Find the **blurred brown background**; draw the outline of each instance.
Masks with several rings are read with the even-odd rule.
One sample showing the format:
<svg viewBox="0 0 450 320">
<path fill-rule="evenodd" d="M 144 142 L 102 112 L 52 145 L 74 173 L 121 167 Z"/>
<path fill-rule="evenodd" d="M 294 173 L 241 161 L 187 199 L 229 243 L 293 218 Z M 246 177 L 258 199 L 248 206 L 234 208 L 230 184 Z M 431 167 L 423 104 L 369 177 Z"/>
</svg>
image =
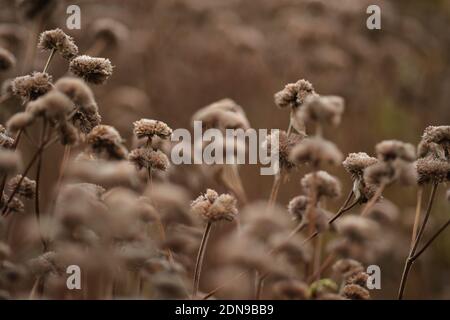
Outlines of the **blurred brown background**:
<svg viewBox="0 0 450 320">
<path fill-rule="evenodd" d="M 341 127 L 324 133 L 326 137 L 335 142 L 344 153 L 362 151 L 373 153 L 374 144 L 383 139 L 394 138 L 417 144 L 426 125 L 445 125 L 450 123 L 450 60 L 450 2 L 445 0 L 408 0 L 403 1 L 353 0 L 338 1 L 300 0 L 161 0 L 55 1 L 57 8 L 49 12 L 42 21 L 36 21 L 12 0 L 1 0 L 0 22 L 14 25 L 22 41 L 17 44 L 5 42 L 21 61 L 36 39 L 36 34 L 47 29 L 59 27 L 75 38 L 81 53 L 90 51 L 94 42 L 90 28 L 99 19 L 107 17 L 115 19 L 127 27 L 128 31 L 117 45 L 103 50 L 100 55 L 111 59 L 116 68 L 107 85 L 93 88 L 105 123 L 116 126 L 124 137 L 131 139 L 132 121 L 145 117 L 163 120 L 173 128 L 189 127 L 191 114 L 201 107 L 225 97 L 231 98 L 244 107 L 253 128 L 287 128 L 289 112 L 275 108 L 272 95 L 288 83 L 303 78 L 311 81 L 318 93 L 342 95 L 346 100 L 346 111 Z M 450 235 L 441 236 L 432 253 L 424 257 L 411 279 L 410 296 L 416 298 L 450 298 Z M 267 198 L 273 178 L 260 176 L 258 166 L 247 166 L 241 170 L 246 191 L 251 199 Z M 398 285 L 402 261 L 407 252 L 406 246 L 398 260 L 382 262 L 382 291 L 378 297 L 393 298 Z M 402 208 L 402 215 L 413 214 L 406 208 L 414 206 L 415 190 L 393 188 L 385 195 Z M 366 7 L 374 3 L 381 7 L 382 30 L 367 30 L 366 25 Z M 72 3 L 81 7 L 81 30 L 69 30 L 65 27 L 66 9 Z M 282 188 L 279 201 L 284 204 L 299 191 L 299 175 L 294 175 L 289 183 Z M 440 200 L 435 206 L 434 219 L 440 222 L 450 212 L 440 192 Z M 56 57 L 50 71 L 57 78 L 66 73 L 67 65 L 60 57 Z M 11 103 L 1 105 L 1 123 L 17 110 L 17 104 Z M 36 70 L 42 69 L 47 55 L 38 51 L 34 63 Z M 2 76 L 1 80 L 28 72 L 18 63 L 16 69 Z M 350 181 L 341 168 L 330 170 L 341 178 L 348 190 Z M 51 1 L 32 1 L 39 6 Z M 55 150 L 55 162 L 62 156 Z M 399 232 L 410 232 L 399 227 Z"/>
</svg>

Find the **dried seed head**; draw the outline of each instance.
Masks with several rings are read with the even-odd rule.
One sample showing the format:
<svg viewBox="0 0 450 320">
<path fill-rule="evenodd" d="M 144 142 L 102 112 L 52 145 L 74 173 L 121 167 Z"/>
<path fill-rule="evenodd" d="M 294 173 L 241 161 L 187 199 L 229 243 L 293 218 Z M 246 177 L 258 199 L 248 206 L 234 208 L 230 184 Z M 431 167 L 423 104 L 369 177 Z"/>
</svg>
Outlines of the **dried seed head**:
<svg viewBox="0 0 450 320">
<path fill-rule="evenodd" d="M 351 259 L 340 259 L 333 264 L 332 268 L 333 270 L 336 274 L 344 279 L 346 279 L 352 276 L 364 271 L 364 269 L 363 265 L 359 262 L 355 260 Z"/>
<path fill-rule="evenodd" d="M 3 128 L 3 130 L 0 130 L 0 147 L 4 149 L 14 149 L 15 140 L 6 133 L 6 129 Z"/>
<path fill-rule="evenodd" d="M 380 162 L 366 168 L 364 175 L 364 180 L 367 186 L 373 185 L 378 186 L 382 184 L 388 185 L 396 181 L 403 185 L 414 185 L 417 181 L 417 172 L 414 163 L 398 159 L 391 162 Z"/>
<path fill-rule="evenodd" d="M 10 69 L 14 67 L 16 63 L 16 60 L 13 54 L 7 50 L 3 48 L 0 47 L 0 72 L 9 70 Z"/>
<path fill-rule="evenodd" d="M 21 159 L 19 153 L 11 150 L 0 150 L 0 173 L 2 174 L 6 174 L 15 173 L 18 169 L 20 167 Z"/>
<path fill-rule="evenodd" d="M 63 124 L 62 122 L 58 128 L 58 130 L 60 134 L 60 141 L 62 145 L 72 145 L 76 144 L 79 139 L 78 131 L 76 127 L 70 123 L 68 122 L 64 122 Z"/>
<path fill-rule="evenodd" d="M 343 217 L 336 222 L 336 227 L 339 233 L 340 234 L 355 242 L 361 242 L 372 239 L 375 237 L 379 229 L 379 225 L 374 221 L 365 217 L 353 215 Z"/>
<path fill-rule="evenodd" d="M 106 125 L 98 125 L 88 134 L 87 138 L 87 142 L 90 146 L 91 151 L 95 154 L 100 157 L 104 156 L 108 159 L 112 159 L 116 160 L 125 159 L 127 154 L 127 149 L 122 145 L 123 140 L 118 131 L 114 127 Z"/>
<path fill-rule="evenodd" d="M 72 101 L 82 112 L 90 114 L 98 111 L 98 107 L 95 101 L 94 95 L 92 91 L 89 87 L 83 80 L 76 78 L 67 77 L 63 77 L 55 83 L 55 88 L 63 93 L 69 97 Z"/>
<path fill-rule="evenodd" d="M 191 210 L 196 214 L 205 220 L 211 222 L 222 220 L 232 221 L 238 213 L 236 206 L 236 199 L 232 196 L 228 194 L 224 194 L 218 195 L 218 193 L 211 189 L 207 189 L 206 193 L 200 196 L 191 203 Z"/>
<path fill-rule="evenodd" d="M 311 189 L 315 186 L 318 198 L 322 197 L 335 198 L 341 195 L 341 186 L 339 181 L 334 177 L 328 173 L 324 171 L 316 171 L 318 172 L 306 174 L 301 180 L 301 185 L 310 195 L 312 191 Z"/>
<path fill-rule="evenodd" d="M 336 96 L 327 96 L 309 95 L 304 101 L 304 106 L 296 112 L 296 116 L 302 119 L 303 123 L 316 122 L 325 125 L 329 125 L 336 126 L 340 124 L 342 115 L 344 111 L 344 101 L 342 97 Z"/>
<path fill-rule="evenodd" d="M 365 272 L 360 272 L 355 274 L 354 274 L 349 277 L 345 280 L 345 284 L 347 285 L 352 284 L 357 285 L 363 288 L 366 288 L 367 284 L 367 279 L 368 281 L 369 275 Z"/>
<path fill-rule="evenodd" d="M 93 34 L 96 39 L 101 39 L 107 43 L 112 46 L 117 46 L 121 42 L 125 40 L 128 36 L 129 32 L 128 28 L 120 22 L 116 20 L 108 18 L 102 18 L 104 19 L 99 19 L 95 21 L 91 27 Z"/>
<path fill-rule="evenodd" d="M 192 117 L 192 121 L 201 121 L 202 123 L 203 129 L 213 128 L 224 129 L 236 129 L 240 128 L 245 130 L 251 127 L 242 107 L 240 106 L 233 100 L 226 98 L 213 103 L 198 110 Z"/>
<path fill-rule="evenodd" d="M 9 201 L 9 196 L 7 196 L 4 192 L 0 202 L 0 207 L 3 208 L 8 202 L 8 211 L 16 213 L 23 212 L 25 207 L 22 201 L 17 197 L 13 197 L 11 201 Z"/>
<path fill-rule="evenodd" d="M 416 163 L 416 167 L 418 176 L 418 183 L 422 184 L 431 182 L 440 183 L 450 180 L 450 162 L 443 160 L 437 159 L 432 156 L 426 156 L 428 157 L 418 159 Z"/>
<path fill-rule="evenodd" d="M 297 280 L 283 280 L 275 283 L 273 287 L 273 295 L 270 299 L 281 300 L 307 300 L 309 296 L 309 292 L 308 287 L 305 283 Z"/>
<path fill-rule="evenodd" d="M 426 142 L 431 143 L 435 143 L 444 146 L 448 147 L 450 143 L 450 126 L 428 126 L 425 130 L 422 139 Z"/>
<path fill-rule="evenodd" d="M 43 254 L 35 258 L 28 261 L 27 265 L 30 270 L 34 275 L 38 276 L 42 276 L 46 275 L 51 272 L 57 272 L 58 270 L 56 263 L 57 255 L 55 252 L 51 251 Z"/>
<path fill-rule="evenodd" d="M 80 131 L 85 134 L 89 134 L 96 126 L 100 125 L 102 119 L 101 116 L 98 111 L 92 112 L 85 112 L 78 110 L 73 116 L 71 120 L 71 121 L 75 126 Z"/>
<path fill-rule="evenodd" d="M 34 117 L 32 113 L 28 112 L 19 112 L 15 114 L 7 121 L 6 125 L 8 129 L 9 132 L 14 133 L 18 132 L 18 131 L 27 127 L 33 123 L 34 119 Z"/>
<path fill-rule="evenodd" d="M 292 150 L 290 156 L 291 161 L 298 164 L 305 163 L 309 163 L 314 166 L 318 167 L 318 166 L 326 164 L 339 165 L 342 161 L 343 155 L 336 146 L 336 145 L 331 142 L 318 137 L 304 139 L 301 143 L 297 144 Z"/>
<path fill-rule="evenodd" d="M 138 148 L 133 150 L 129 153 L 128 158 L 131 162 L 135 164 L 138 169 L 144 168 L 153 170 L 166 171 L 169 166 L 169 159 L 164 153 L 159 150 L 154 150 L 147 148 Z"/>
<path fill-rule="evenodd" d="M 146 138 L 152 139 L 155 135 L 161 138 L 166 139 L 172 134 L 172 129 L 165 123 L 161 121 L 157 120 L 146 119 L 142 119 L 133 123 L 134 127 L 134 133 L 137 138 L 143 138 L 148 137 Z"/>
<path fill-rule="evenodd" d="M 52 78 L 49 74 L 40 72 L 35 72 L 30 75 L 23 76 L 15 78 L 12 83 L 12 87 L 13 93 L 21 98 L 25 102 L 32 100 L 34 100 L 48 92 L 52 89 L 51 82 Z"/>
<path fill-rule="evenodd" d="M 316 95 L 316 94 L 312 85 L 309 81 L 302 79 L 295 83 L 291 83 L 286 85 L 283 90 L 277 92 L 274 96 L 275 104 L 280 108 L 290 108 L 294 109 L 300 107 L 304 102 L 307 97 L 311 95 Z"/>
<path fill-rule="evenodd" d="M 370 299 L 370 294 L 368 290 L 358 285 L 354 284 L 347 284 L 349 285 L 345 285 L 342 291 L 342 295 L 347 298 L 353 300 L 366 300 Z"/>
<path fill-rule="evenodd" d="M 16 189 L 17 187 L 17 194 L 23 197 L 28 199 L 32 199 L 35 195 L 36 189 L 36 181 L 32 180 L 25 176 L 22 180 L 22 175 L 19 174 L 9 180 L 8 185 L 9 189 L 12 191 Z M 20 186 L 19 185 L 19 181 L 20 183 L 21 181 Z"/>
<path fill-rule="evenodd" d="M 314 230 L 318 231 L 319 232 L 323 232 L 331 228 L 330 227 L 329 221 L 332 217 L 334 215 L 330 212 L 321 208 L 315 208 L 309 213 L 311 214 L 307 217 L 307 221 L 309 225 L 313 220 L 314 224 Z"/>
<path fill-rule="evenodd" d="M 47 51 L 55 50 L 59 52 L 63 58 L 67 60 L 71 60 L 77 56 L 78 52 L 78 48 L 74 42 L 73 38 L 64 33 L 61 29 L 57 28 L 57 29 L 45 31 L 40 34 L 38 46 L 41 50 L 49 50 Z"/>
<path fill-rule="evenodd" d="M 367 217 L 383 225 L 393 224 L 397 220 L 399 216 L 399 211 L 397 207 L 390 201 L 386 199 L 382 199 L 382 200 L 378 202 L 373 206 L 371 207 L 367 213 Z"/>
<path fill-rule="evenodd" d="M 306 213 L 306 209 L 308 204 L 308 199 L 305 195 L 302 195 L 295 197 L 289 202 L 288 207 L 288 211 L 293 217 L 293 218 L 299 222 L 301 222 L 303 219 L 304 214 Z"/>
<path fill-rule="evenodd" d="M 30 113 L 35 117 L 41 116 L 45 117 L 49 121 L 61 123 L 62 122 L 66 122 L 66 117 L 68 113 L 73 110 L 73 104 L 69 98 L 61 92 L 54 90 L 52 90 L 38 99 L 32 101 L 27 104 L 26 111 Z"/>
<path fill-rule="evenodd" d="M 278 131 L 278 134 L 274 133 L 269 134 L 263 144 L 263 148 L 268 151 L 272 155 L 276 155 L 278 152 L 280 168 L 287 170 L 293 169 L 297 165 L 291 160 L 290 156 L 293 148 L 301 143 L 301 141 L 306 137 L 302 134 L 297 134 L 293 133 L 288 137 L 286 131 Z"/>
<path fill-rule="evenodd" d="M 375 148 L 376 153 L 378 157 L 381 161 L 389 161 L 399 159 L 410 162 L 414 161 L 416 158 L 416 154 L 415 147 L 411 144 L 396 140 L 386 140 L 377 144 Z"/>
<path fill-rule="evenodd" d="M 347 157 L 342 163 L 346 171 L 355 179 L 363 177 L 363 173 L 366 168 L 378 162 L 376 158 L 370 156 L 363 152 L 357 153 L 350 153 Z"/>
<path fill-rule="evenodd" d="M 113 71 L 113 67 L 109 59 L 95 57 L 91 57 L 86 55 L 82 55 L 75 58 L 70 62 L 69 70 L 75 75 L 83 79 L 87 82 L 95 84 L 101 84 L 105 83 L 107 79 L 111 76 Z"/>
</svg>

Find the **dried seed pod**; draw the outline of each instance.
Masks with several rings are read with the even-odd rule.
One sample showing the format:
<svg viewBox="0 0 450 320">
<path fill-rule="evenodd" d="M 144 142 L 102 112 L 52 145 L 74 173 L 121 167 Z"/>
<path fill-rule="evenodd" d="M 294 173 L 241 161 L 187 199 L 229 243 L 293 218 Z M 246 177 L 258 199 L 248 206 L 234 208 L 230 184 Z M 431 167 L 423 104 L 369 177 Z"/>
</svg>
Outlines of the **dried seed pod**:
<svg viewBox="0 0 450 320">
<path fill-rule="evenodd" d="M 128 156 L 129 161 L 135 164 L 138 169 L 144 168 L 153 170 L 166 171 L 169 167 L 170 163 L 168 157 L 162 152 L 158 150 L 154 150 L 146 148 L 138 148 L 131 151 Z"/>
<path fill-rule="evenodd" d="M 365 272 L 359 272 L 350 276 L 345 280 L 345 284 L 347 285 L 352 284 L 357 285 L 361 287 L 366 288 L 367 286 L 367 281 L 369 277 L 369 275 Z"/>
<path fill-rule="evenodd" d="M 70 62 L 69 70 L 75 75 L 83 79 L 88 82 L 95 84 L 101 84 L 105 83 L 107 79 L 111 76 L 113 71 L 113 67 L 109 59 L 95 57 L 91 57 L 86 55 L 82 55 L 75 58 Z"/>
<path fill-rule="evenodd" d="M 15 140 L 6 133 L 6 129 L 0 132 L 0 147 L 4 149 L 12 149 L 14 148 Z"/>
<path fill-rule="evenodd" d="M 450 143 L 450 126 L 428 126 L 425 130 L 422 139 L 427 142 L 430 143 L 435 143 L 444 146 L 448 147 Z"/>
<path fill-rule="evenodd" d="M 375 148 L 376 153 L 379 159 L 383 161 L 390 161 L 400 159 L 409 162 L 413 162 L 416 158 L 416 152 L 415 147 L 411 144 L 396 140 L 386 140 L 377 144 Z"/>
<path fill-rule="evenodd" d="M 52 78 L 49 74 L 40 72 L 35 72 L 30 75 L 20 76 L 22 77 L 16 77 L 12 82 L 12 87 L 13 93 L 19 97 L 25 102 L 32 100 L 34 100 L 50 91 L 52 88 L 51 82 Z"/>
<path fill-rule="evenodd" d="M 67 60 L 71 60 L 77 56 L 78 52 L 78 48 L 74 42 L 73 38 L 64 33 L 61 29 L 57 28 L 57 29 L 50 30 L 42 32 L 40 35 L 38 46 L 41 50 L 49 50 L 47 51 L 55 50 L 60 53 L 63 58 Z"/>
<path fill-rule="evenodd" d="M 157 120 L 146 119 L 142 119 L 133 123 L 134 129 L 134 133 L 137 138 L 146 138 L 151 139 L 156 136 L 161 137 L 159 138 L 165 139 L 169 138 L 172 133 L 172 129 L 165 123 L 161 121 Z"/>
<path fill-rule="evenodd" d="M 301 106 L 304 102 L 307 97 L 311 95 L 316 95 L 316 94 L 312 85 L 309 81 L 302 79 L 294 83 L 290 83 L 285 86 L 284 89 L 278 92 L 274 96 L 275 104 L 280 108 L 290 108 L 295 109 Z"/>
<path fill-rule="evenodd" d="M 8 185 L 10 189 L 11 190 L 15 190 L 17 187 L 17 195 L 19 195 L 23 197 L 28 199 L 32 199 L 35 195 L 36 191 L 36 181 L 32 180 L 27 177 L 22 178 L 22 175 L 19 174 L 9 180 Z M 19 181 L 22 179 L 20 186 L 19 185 Z"/>
<path fill-rule="evenodd" d="M 312 138 L 307 138 L 293 148 L 292 149 L 289 159 L 293 162 L 297 164 L 308 163 L 316 167 L 326 164 L 339 165 L 342 161 L 343 155 L 336 146 L 336 145 L 331 142 L 318 137 L 314 137 Z"/>
<path fill-rule="evenodd" d="M 301 118 L 303 123 L 308 123 L 313 122 L 318 123 L 324 125 L 328 125 L 337 126 L 341 122 L 341 118 L 344 111 L 344 101 L 342 97 L 336 96 L 327 96 L 309 95 L 304 101 L 304 106 L 297 111 L 295 116 Z"/>
<path fill-rule="evenodd" d="M 309 193 L 307 194 L 312 194 L 312 188 L 314 187 L 316 188 L 317 196 L 318 198 L 322 197 L 335 198 L 341 195 L 341 186 L 339 181 L 328 173 L 324 171 L 318 171 L 312 173 L 306 174 L 301 180 L 301 184 L 304 189 Z"/>
<path fill-rule="evenodd" d="M 13 54 L 7 50 L 3 48 L 0 47 L 0 72 L 9 70 L 10 69 L 14 67 L 16 63 L 16 60 Z"/>
<path fill-rule="evenodd" d="M 426 156 L 428 157 L 418 159 L 416 163 L 416 167 L 418 176 L 418 183 L 421 184 L 433 182 L 436 183 L 441 183 L 450 180 L 450 162 L 435 158 L 431 156 Z"/>
<path fill-rule="evenodd" d="M 123 140 L 118 132 L 114 127 L 106 125 L 98 125 L 89 133 L 86 140 L 90 147 L 90 150 L 95 154 L 100 157 L 104 156 L 108 159 L 113 159 L 118 160 L 126 158 L 127 152 L 126 148 L 122 144 Z"/>
<path fill-rule="evenodd" d="M 308 199 L 305 195 L 301 195 L 296 197 L 295 197 L 289 202 L 288 207 L 288 211 L 293 217 L 296 221 L 300 222 L 302 221 L 307 208 L 308 203 Z"/>
<path fill-rule="evenodd" d="M 28 103 L 26 108 L 26 112 L 31 113 L 35 117 L 41 116 L 52 122 L 62 123 L 66 123 L 66 117 L 73 109 L 73 105 L 71 101 L 67 96 L 60 92 L 55 90 L 53 90 L 35 100 Z"/>
<path fill-rule="evenodd" d="M 350 153 L 347 157 L 342 163 L 346 171 L 351 175 L 353 179 L 362 178 L 364 170 L 368 167 L 378 162 L 378 159 L 370 156 L 363 152 L 357 153 Z"/>
<path fill-rule="evenodd" d="M 236 206 L 236 199 L 232 196 L 228 194 L 224 194 L 218 195 L 218 193 L 211 189 L 207 189 L 206 193 L 200 196 L 191 203 L 191 208 L 192 212 L 196 214 L 205 220 L 211 222 L 215 221 L 224 220 L 232 221 L 238 213 Z"/>
</svg>

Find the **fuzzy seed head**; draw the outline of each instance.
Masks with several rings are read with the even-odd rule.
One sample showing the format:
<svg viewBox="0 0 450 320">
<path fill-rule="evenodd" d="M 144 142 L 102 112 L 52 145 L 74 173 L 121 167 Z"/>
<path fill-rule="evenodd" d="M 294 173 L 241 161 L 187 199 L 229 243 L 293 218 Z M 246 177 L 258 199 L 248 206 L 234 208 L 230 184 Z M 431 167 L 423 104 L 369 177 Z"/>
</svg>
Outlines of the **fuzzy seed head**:
<svg viewBox="0 0 450 320">
<path fill-rule="evenodd" d="M 308 199 L 305 195 L 302 195 L 295 197 L 289 202 L 288 207 L 288 212 L 292 215 L 294 219 L 300 222 L 303 220 L 304 215 L 305 215 L 308 203 Z"/>
<path fill-rule="evenodd" d="M 70 62 L 69 70 L 75 75 L 83 79 L 87 82 L 95 84 L 102 84 L 106 82 L 108 78 L 112 75 L 113 67 L 109 59 L 95 57 L 91 57 L 86 55 L 82 55 L 75 58 Z"/>
<path fill-rule="evenodd" d="M 19 112 L 15 114 L 7 121 L 6 125 L 8 129 L 9 132 L 14 133 L 18 132 L 18 131 L 27 127 L 33 123 L 34 119 L 35 119 L 33 114 L 29 112 Z"/>
<path fill-rule="evenodd" d="M 215 128 L 223 130 L 226 129 L 236 129 L 240 128 L 245 130 L 251 127 L 242 107 L 231 99 L 225 98 L 204 107 L 197 111 L 192 117 L 192 121 L 201 121 L 204 130 L 211 128 Z"/>
<path fill-rule="evenodd" d="M 341 187 L 340 183 L 337 178 L 334 177 L 325 171 L 316 171 L 318 172 L 309 173 L 304 176 L 301 180 L 301 184 L 304 189 L 310 194 L 311 194 L 313 186 L 315 186 L 318 198 L 324 197 L 331 198 L 335 198 L 341 195 Z"/>
<path fill-rule="evenodd" d="M 278 134 L 272 133 L 267 136 L 264 142 L 263 147 L 269 152 L 273 155 L 278 153 L 279 159 L 280 168 L 287 170 L 294 169 L 297 165 L 290 158 L 293 148 L 301 143 L 305 137 L 303 134 L 297 134 L 293 133 L 288 137 L 286 131 L 278 131 Z"/>
<path fill-rule="evenodd" d="M 167 139 L 172 133 L 172 129 L 165 123 L 161 121 L 157 120 L 146 119 L 142 119 L 133 123 L 134 127 L 134 133 L 137 138 L 143 138 L 148 137 L 146 138 L 152 139 L 155 135 L 163 139 Z"/>
<path fill-rule="evenodd" d="M 304 102 L 307 97 L 311 95 L 316 95 L 316 94 L 312 85 L 309 81 L 302 79 L 295 83 L 291 83 L 286 85 L 283 90 L 277 92 L 274 96 L 275 104 L 280 108 L 290 108 L 295 109 L 301 106 Z"/>
<path fill-rule="evenodd" d="M 90 146 L 91 151 L 95 154 L 101 157 L 104 156 L 108 159 L 118 160 L 126 158 L 127 152 L 126 148 L 122 144 L 123 140 L 118 131 L 114 127 L 106 125 L 97 125 L 87 136 L 87 142 Z"/>
<path fill-rule="evenodd" d="M 3 130 L 0 130 L 0 149 L 13 149 L 14 147 L 15 140 L 7 134 L 5 129 L 3 127 Z"/>
<path fill-rule="evenodd" d="M 439 183 L 449 181 L 450 177 L 450 162 L 435 158 L 431 156 L 427 156 L 426 158 L 421 158 L 417 160 L 416 165 L 417 172 L 418 176 L 418 183 L 421 184 L 432 182 Z"/>
<path fill-rule="evenodd" d="M 363 177 L 363 173 L 366 168 L 378 162 L 376 158 L 370 156 L 363 152 L 357 153 L 350 153 L 347 157 L 342 163 L 346 171 L 355 179 Z"/>
<path fill-rule="evenodd" d="M 304 106 L 298 110 L 296 115 L 302 119 L 304 123 L 319 123 L 319 124 L 336 126 L 340 124 L 342 115 L 344 111 L 344 101 L 342 97 L 336 96 L 327 96 L 309 95 L 304 102 Z"/>
<path fill-rule="evenodd" d="M 450 126 L 428 126 L 425 130 L 422 139 L 427 142 L 430 143 L 435 143 L 440 145 L 444 145 L 448 147 L 450 143 Z"/>
<path fill-rule="evenodd" d="M 35 72 L 30 75 L 23 76 L 15 78 L 12 83 L 12 89 L 14 94 L 19 97 L 25 102 L 34 100 L 50 91 L 52 88 L 51 82 L 52 78 L 49 74 L 40 72 Z"/>
<path fill-rule="evenodd" d="M 67 96 L 60 92 L 55 90 L 52 90 L 38 99 L 29 103 L 26 108 L 26 112 L 31 113 L 35 117 L 41 116 L 46 118 L 48 120 L 55 122 L 66 122 L 66 116 L 69 112 L 73 110 L 73 103 Z"/>
<path fill-rule="evenodd" d="M 342 161 L 343 156 L 339 149 L 337 148 L 335 144 L 331 142 L 318 137 L 311 138 L 307 138 L 293 148 L 290 155 L 290 160 L 296 164 L 309 163 L 312 165 L 317 167 L 324 164 L 339 165 Z"/>
<path fill-rule="evenodd" d="M 399 159 L 406 161 L 413 162 L 416 158 L 416 152 L 415 147 L 411 144 L 396 140 L 386 140 L 381 142 L 376 145 L 375 150 L 379 160 L 384 161 L 389 161 Z"/>
<path fill-rule="evenodd" d="M 77 56 L 78 52 L 78 48 L 74 42 L 73 38 L 64 33 L 61 29 L 57 28 L 57 29 L 45 31 L 41 33 L 39 40 L 38 47 L 42 50 L 50 51 L 55 50 L 60 53 L 63 58 L 67 60 L 71 60 Z"/>
<path fill-rule="evenodd" d="M 10 69 L 14 67 L 16 63 L 16 60 L 13 54 L 7 50 L 3 48 L 0 47 L 0 72 L 9 70 Z"/>
<path fill-rule="evenodd" d="M 140 169 L 144 168 L 152 170 L 166 171 L 169 167 L 169 159 L 164 153 L 159 150 L 153 150 L 150 148 L 138 148 L 131 151 L 128 156 L 129 161 L 136 165 L 137 168 Z"/>
<path fill-rule="evenodd" d="M 92 113 L 98 111 L 98 107 L 95 101 L 94 95 L 92 91 L 89 87 L 83 80 L 76 78 L 67 77 L 63 77 L 55 83 L 55 88 L 63 93 L 69 97 L 72 101 L 79 109 L 81 111 L 85 113 Z"/>
<path fill-rule="evenodd" d="M 25 176 L 22 180 L 22 175 L 19 174 L 9 180 L 8 184 L 10 191 L 14 190 L 18 188 L 17 194 L 23 197 L 28 199 L 32 199 L 35 195 L 36 191 L 36 181 L 32 180 Z M 19 184 L 20 181 L 20 186 Z"/>
<path fill-rule="evenodd" d="M 347 298 L 353 300 L 366 300 L 370 299 L 370 294 L 368 290 L 358 285 L 354 284 L 347 284 L 349 285 L 345 285 L 342 291 L 342 295 Z"/>
<path fill-rule="evenodd" d="M 234 219 L 238 212 L 236 205 L 237 203 L 236 199 L 232 196 L 228 194 L 222 194 L 220 195 L 215 191 L 211 189 L 208 189 L 205 194 L 201 195 L 191 203 L 191 208 L 192 212 L 196 214 L 205 220 L 211 222 L 223 220 L 231 221 Z"/>
<path fill-rule="evenodd" d="M 376 234 L 379 229 L 379 225 L 374 221 L 365 217 L 354 215 L 350 215 L 343 217 L 336 222 L 337 229 L 340 234 L 354 242 L 361 242 L 372 239 Z"/>
</svg>

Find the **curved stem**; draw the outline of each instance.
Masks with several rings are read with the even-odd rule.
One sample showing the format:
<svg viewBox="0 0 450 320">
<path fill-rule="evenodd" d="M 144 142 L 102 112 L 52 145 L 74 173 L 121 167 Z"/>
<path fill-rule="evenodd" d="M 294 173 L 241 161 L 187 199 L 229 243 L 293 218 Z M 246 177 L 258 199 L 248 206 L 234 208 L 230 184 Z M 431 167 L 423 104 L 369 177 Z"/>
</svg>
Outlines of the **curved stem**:
<svg viewBox="0 0 450 320">
<path fill-rule="evenodd" d="M 208 241 L 212 225 L 212 224 L 213 223 L 208 221 L 204 231 L 197 256 L 197 258 L 194 273 L 193 287 L 193 291 L 192 295 L 194 299 L 195 298 L 198 292 L 202 266 L 204 258 L 206 246 Z"/>
<path fill-rule="evenodd" d="M 400 301 L 403 297 L 410 270 L 414 261 L 413 257 L 415 254 L 418 245 L 422 236 L 428 220 L 431 211 L 437 188 L 438 184 L 434 182 L 433 184 L 426 211 L 424 219 L 419 229 L 419 231 L 413 245 L 407 258 L 405 264 L 400 284 L 398 294 L 398 298 Z"/>
<path fill-rule="evenodd" d="M 433 242 L 450 224 L 450 218 L 444 225 L 439 228 L 431 238 L 427 241 L 423 247 L 414 254 L 411 258 L 412 261 L 414 261 L 418 258 L 420 257 L 420 256 Z"/>
</svg>

